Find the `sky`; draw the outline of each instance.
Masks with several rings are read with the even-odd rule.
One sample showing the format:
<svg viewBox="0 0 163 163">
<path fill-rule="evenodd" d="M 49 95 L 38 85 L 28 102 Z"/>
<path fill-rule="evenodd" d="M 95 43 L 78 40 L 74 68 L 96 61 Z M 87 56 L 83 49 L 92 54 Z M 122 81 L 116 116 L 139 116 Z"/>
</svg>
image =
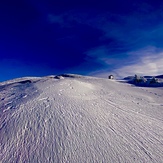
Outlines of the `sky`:
<svg viewBox="0 0 163 163">
<path fill-rule="evenodd" d="M 59 74 L 64 73 L 73 73 L 77 74 L 95 76 L 107 78 L 111 73 L 118 78 L 136 74 L 147 75 L 158 75 L 163 74 L 163 2 L 158 0 L 157 1 L 149 0 L 124 0 L 126 1 L 119 0 L 109 1 L 105 0 L 95 1 L 90 0 L 85 1 L 63 0 L 58 1 L 52 0 L 6 0 L 0 2 L 0 81 L 2 81 L 14 78 L 28 76 L 42 76 Z"/>
</svg>

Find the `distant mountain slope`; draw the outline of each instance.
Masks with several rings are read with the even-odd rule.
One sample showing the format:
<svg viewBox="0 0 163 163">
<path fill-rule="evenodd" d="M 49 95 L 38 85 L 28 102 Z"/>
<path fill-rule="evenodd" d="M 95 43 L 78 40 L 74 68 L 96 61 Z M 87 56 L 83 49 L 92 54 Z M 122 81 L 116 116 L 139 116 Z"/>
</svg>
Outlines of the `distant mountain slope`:
<svg viewBox="0 0 163 163">
<path fill-rule="evenodd" d="M 110 162 L 119 163 L 123 163 L 127 162 L 132 163 L 145 162 L 149 163 L 158 162 L 163 162 L 163 101 L 163 88 L 146 88 L 135 87 L 129 84 L 123 83 L 113 80 L 81 76 L 70 74 L 65 75 L 42 77 L 44 78 L 31 78 L 17 79 L 5 82 L 0 84 L 0 162 L 4 163 L 19 162 L 26 162 L 35 163 L 39 162 L 54 163 L 66 163 L 101 162 L 106 163 Z"/>
<path fill-rule="evenodd" d="M 156 78 L 162 78 L 163 80 L 163 75 L 160 75 L 156 76 Z"/>
<path fill-rule="evenodd" d="M 163 78 L 163 75 L 156 75 L 158 76 L 154 76 L 156 78 Z M 143 76 L 146 78 L 152 78 L 153 76 Z"/>
</svg>

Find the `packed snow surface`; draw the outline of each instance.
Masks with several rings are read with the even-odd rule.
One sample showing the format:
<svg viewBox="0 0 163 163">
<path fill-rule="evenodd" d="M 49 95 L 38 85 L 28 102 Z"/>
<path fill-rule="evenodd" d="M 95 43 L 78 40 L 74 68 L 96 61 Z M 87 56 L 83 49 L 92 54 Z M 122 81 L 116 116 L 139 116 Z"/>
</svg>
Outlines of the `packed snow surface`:
<svg viewBox="0 0 163 163">
<path fill-rule="evenodd" d="M 76 75 L 62 75 L 60 76 L 51 76 L 39 78 L 27 78 L 17 79 L 6 82 L 0 83 L 0 162 L 5 163 L 94 163 L 163 163 L 163 87 L 156 88 L 140 87 L 136 87 L 129 84 L 107 79 L 103 79 Z"/>
</svg>

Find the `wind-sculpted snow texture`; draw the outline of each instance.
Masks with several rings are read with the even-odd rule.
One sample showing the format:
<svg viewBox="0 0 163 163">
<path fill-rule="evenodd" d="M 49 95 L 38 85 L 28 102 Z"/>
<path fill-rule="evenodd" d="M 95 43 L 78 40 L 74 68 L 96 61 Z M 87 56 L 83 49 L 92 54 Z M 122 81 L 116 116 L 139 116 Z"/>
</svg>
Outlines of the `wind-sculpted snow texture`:
<svg viewBox="0 0 163 163">
<path fill-rule="evenodd" d="M 112 80 L 78 76 L 74 77 L 62 76 L 62 78 L 55 78 L 51 76 L 38 79 L 25 79 L 21 81 L 16 80 L 5 84 L 0 84 L 0 162 L 5 163 L 95 163 L 163 163 L 163 88 L 135 87 L 126 83 L 122 83 Z"/>
</svg>

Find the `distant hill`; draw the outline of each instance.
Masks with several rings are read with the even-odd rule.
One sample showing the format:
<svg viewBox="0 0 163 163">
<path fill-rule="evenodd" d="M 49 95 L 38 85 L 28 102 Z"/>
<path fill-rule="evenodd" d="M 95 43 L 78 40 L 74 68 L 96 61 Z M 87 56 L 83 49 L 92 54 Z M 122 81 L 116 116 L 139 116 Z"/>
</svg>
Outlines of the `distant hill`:
<svg viewBox="0 0 163 163">
<path fill-rule="evenodd" d="M 151 77 L 159 78 L 163 78 L 163 75 L 160 75 L 156 76 L 144 76 L 144 78 L 153 78 Z"/>
<path fill-rule="evenodd" d="M 156 78 L 162 78 L 163 80 L 163 75 L 160 75 L 156 76 Z"/>
<path fill-rule="evenodd" d="M 134 76 L 128 76 L 123 79 L 125 80 L 130 80 L 134 78 Z"/>
</svg>

